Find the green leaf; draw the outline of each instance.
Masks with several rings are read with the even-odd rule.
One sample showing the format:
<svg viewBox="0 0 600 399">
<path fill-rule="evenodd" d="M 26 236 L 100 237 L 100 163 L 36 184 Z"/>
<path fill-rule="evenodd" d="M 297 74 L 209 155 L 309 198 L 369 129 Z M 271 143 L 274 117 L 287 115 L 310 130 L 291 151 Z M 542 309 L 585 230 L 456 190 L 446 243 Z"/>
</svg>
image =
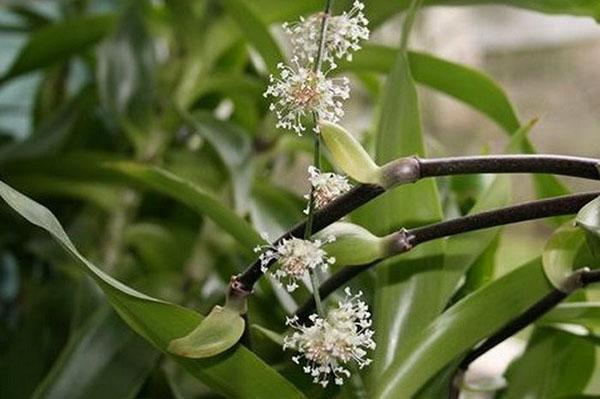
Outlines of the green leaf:
<svg viewBox="0 0 600 399">
<path fill-rule="evenodd" d="M 113 186 L 103 183 L 85 182 L 53 176 L 32 175 L 28 174 L 25 176 L 19 176 L 11 177 L 11 183 L 27 194 L 37 196 L 77 198 L 91 203 L 106 211 L 111 211 L 122 199 L 119 191 Z"/>
<path fill-rule="evenodd" d="M 408 56 L 411 72 L 416 82 L 420 83 L 446 94 L 468 105 L 486 115 L 509 133 L 516 131 L 520 124 L 513 107 L 503 89 L 485 74 L 467 66 L 447 61 L 429 54 L 411 51 Z M 397 48 L 375 45 L 365 45 L 363 49 L 354 55 L 352 62 L 340 63 L 340 70 L 361 71 L 374 71 L 386 73 L 392 68 Z"/>
<path fill-rule="evenodd" d="M 82 105 L 91 99 L 91 90 L 84 89 L 65 104 L 50 117 L 49 117 L 29 136 L 25 140 L 4 145 L 0 149 L 0 163 L 4 163 L 14 161 L 18 161 L 57 154 L 63 149 L 71 134 L 82 109 Z"/>
<path fill-rule="evenodd" d="M 256 331 L 278 346 L 283 346 L 284 342 L 282 335 L 275 332 L 266 328 L 256 324 L 252 324 L 251 329 Z"/>
<path fill-rule="evenodd" d="M 592 329 L 600 328 L 600 302 L 571 302 L 569 303 L 564 303 L 557 306 L 542 317 L 537 323 L 541 325 L 548 325 L 557 323 L 578 324 L 586 327 Z"/>
<path fill-rule="evenodd" d="M 463 275 L 474 263 L 477 259 L 499 235 L 501 228 L 493 228 L 454 236 L 449 238 L 446 247 L 446 257 L 444 263 L 444 277 L 440 284 L 439 291 L 440 298 L 445 303 L 449 300 Z M 505 176 L 498 176 L 492 184 L 481 196 L 475 206 L 471 209 L 470 214 L 478 213 L 483 211 L 502 207 L 507 205 L 510 200 L 510 179 Z"/>
<path fill-rule="evenodd" d="M 461 298 L 468 294 L 473 292 L 492 281 L 496 270 L 498 248 L 500 247 L 501 236 L 499 233 L 490 243 L 488 246 L 473 263 L 465 276 L 465 281 L 457 295 L 460 299 Z"/>
<path fill-rule="evenodd" d="M 384 371 L 397 356 L 404 342 L 411 337 L 418 334 L 441 312 L 443 306 L 437 294 L 442 276 L 444 242 L 436 241 L 419 247 L 405 256 L 395 257 L 383 262 L 376 267 L 377 285 L 375 289 L 374 328 L 378 335 L 373 364 L 370 368 L 367 382 L 370 390 L 376 390 L 378 385 L 386 383 L 381 378 Z M 417 93 L 404 46 L 397 52 L 394 65 L 386 82 L 380 106 L 376 140 L 376 162 L 381 165 L 400 157 L 414 155 L 425 156 Z M 354 216 L 357 221 L 375 234 L 381 236 L 402 228 L 439 221 L 443 217 L 436 185 L 434 179 L 425 179 L 387 192 L 365 206 Z M 407 39 L 407 31 L 402 38 L 404 43 Z M 405 24 L 405 31 L 410 27 Z"/>
<path fill-rule="evenodd" d="M 559 196 L 568 195 L 570 191 L 559 179 L 556 175 L 547 175 L 535 174 L 533 178 L 535 190 L 538 198 L 549 198 Z M 554 217 L 548 219 L 552 227 L 557 228 L 572 218 L 568 216 L 562 216 L 560 217 Z M 535 154 L 536 150 L 530 140 L 527 139 L 522 142 L 521 151 L 528 154 Z"/>
<path fill-rule="evenodd" d="M 523 8 L 550 14 L 562 14 L 580 16 L 589 16 L 595 18 L 597 21 L 600 20 L 600 5 L 597 1 L 593 0 L 566 1 L 562 0 L 466 0 L 461 3 L 466 5 L 483 4 L 502 4 L 516 7 Z M 452 0 L 433 0 L 432 3 L 439 4 L 452 3 Z"/>
<path fill-rule="evenodd" d="M 416 81 L 450 96 L 472 107 L 487 116 L 501 127 L 510 135 L 518 134 L 520 123 L 512 105 L 503 89 L 485 74 L 467 66 L 447 61 L 428 54 L 416 52 L 409 52 L 408 57 L 413 76 Z M 382 46 L 365 45 L 364 49 L 356 54 L 352 62 L 341 63 L 340 70 L 390 72 L 394 61 L 395 48 Z M 533 179 L 538 197 L 543 198 L 568 194 L 569 190 L 560 181 L 555 175 L 535 175 Z M 535 149 L 527 138 L 521 142 L 518 149 L 512 150 L 535 154 Z M 557 226 L 565 222 L 566 218 L 562 217 L 548 219 Z"/>
<path fill-rule="evenodd" d="M 110 309 L 102 308 L 93 315 L 88 321 L 70 340 L 44 381 L 37 388 L 33 396 L 34 399 L 66 399 L 87 398 L 91 399 L 114 398 L 134 398 L 157 361 L 159 353 L 137 335 Z"/>
<path fill-rule="evenodd" d="M 458 5 L 501 4 L 524 8 L 551 14 L 562 14 L 584 16 L 590 16 L 600 20 L 600 7 L 596 0 L 581 0 L 577 1 L 563 0 L 462 0 L 458 2 L 454 0 L 425 0 L 423 5 L 428 6 L 441 5 L 454 6 Z M 308 14 L 320 11 L 323 7 L 323 2 L 319 0 L 307 0 L 300 2 L 291 1 L 283 3 L 278 0 L 252 0 L 257 9 L 264 10 L 264 18 L 270 21 L 288 20 L 302 14 Z M 370 22 L 371 29 L 410 7 L 411 0 L 371 0 L 366 3 L 365 11 Z M 336 10 L 347 9 L 351 6 L 352 0 L 341 0 L 336 3 Z"/>
<path fill-rule="evenodd" d="M 531 337 L 525 352 L 517 361 L 512 364 L 506 374 L 508 386 L 499 398 L 507 399 L 563 397 L 567 395 L 582 394 L 594 369 L 595 359 L 594 344 L 582 338 L 560 331 L 548 329 L 537 329 Z"/>
<path fill-rule="evenodd" d="M 238 216 L 220 201 L 193 184 L 183 180 L 177 176 L 157 167 L 152 167 L 130 162 L 105 163 L 106 168 L 120 173 L 126 176 L 132 181 L 172 198 L 188 206 L 194 210 L 210 218 L 225 231 L 232 235 L 238 242 L 244 246 L 248 254 L 254 256 L 253 248 L 257 245 L 264 244 L 264 240 L 260 236 L 246 221 Z"/>
<path fill-rule="evenodd" d="M 156 44 L 149 31 L 148 22 L 145 16 L 145 6 L 143 2 L 131 2 L 126 6 L 116 25 L 114 33 L 98 47 L 96 74 L 99 100 L 113 131 L 123 130 L 135 146 L 139 157 L 148 157 L 148 147 L 159 148 L 160 136 L 166 136 L 165 132 L 160 132 L 155 121 L 156 100 L 157 96 L 156 89 L 159 83 L 155 80 L 157 65 Z"/>
<path fill-rule="evenodd" d="M 34 32 L 7 72 L 0 78 L 0 82 L 4 82 L 15 77 L 34 70 L 48 66 L 56 62 L 62 61 L 87 49 L 107 34 L 113 26 L 115 19 L 114 15 L 89 15 L 46 26 Z"/>
<path fill-rule="evenodd" d="M 374 397 L 385 399 L 410 397 L 427 383 L 429 379 L 439 372 L 442 368 L 479 342 L 490 335 L 554 289 L 545 276 L 540 259 L 538 258 L 493 282 L 463 299 L 446 311 L 434 321 L 412 338 L 401 343 L 401 350 L 378 384 Z"/>
<path fill-rule="evenodd" d="M 198 326 L 198 327 L 187 335 L 173 340 L 168 345 L 168 351 L 174 354 L 188 358 L 205 358 L 217 355 L 227 350 L 236 344 L 244 333 L 245 321 L 236 310 L 228 306 L 222 307 L 217 305 L 211 311 Z"/>
<path fill-rule="evenodd" d="M 252 189 L 250 201 L 250 216 L 253 224 L 258 231 L 266 233 L 272 239 L 282 235 L 297 223 L 305 216 L 301 211 L 302 208 L 306 203 L 291 193 L 266 181 L 256 181 Z"/>
<path fill-rule="evenodd" d="M 261 19 L 261 15 L 258 11 L 262 8 L 256 8 L 249 2 L 241 0 L 224 0 L 222 3 L 227 11 L 235 20 L 243 34 L 244 38 L 250 42 L 261 55 L 270 72 L 273 74 L 277 73 L 277 65 L 283 61 L 283 56 L 279 47 L 269 31 L 267 24 Z"/>
<path fill-rule="evenodd" d="M 3 286 L 10 286 L 10 280 L 14 279 L 13 284 L 14 296 L 20 296 L 8 300 L 6 309 L 10 309 L 10 301 L 15 300 L 21 301 L 19 309 L 22 313 L 16 321 L 15 329 L 6 330 L 6 322 L 2 322 L 2 354 L 0 358 L 0 397 L 15 399 L 30 399 L 35 388 L 44 378 L 46 374 L 51 368 L 58 354 L 67 341 L 69 331 L 66 327 L 72 320 L 71 310 L 74 300 L 74 285 L 67 283 L 66 279 L 45 280 L 43 284 L 35 283 L 27 287 L 17 288 L 20 281 L 26 282 L 17 276 L 10 276 L 10 271 L 5 267 L 1 267 Z M 25 268 L 26 264 L 19 264 L 13 257 L 15 273 L 20 273 Z M 4 298 L 10 298 L 10 295 L 6 295 L 8 290 L 3 287 L 2 294 Z M 2 263 L 7 262 L 6 258 L 2 259 Z"/>
<path fill-rule="evenodd" d="M 85 272 L 89 274 L 104 292 L 113 307 L 131 328 L 163 352 L 167 352 L 167 346 L 172 340 L 190 333 L 204 319 L 199 314 L 189 309 L 154 298 L 134 290 L 109 276 L 79 253 L 56 218 L 48 209 L 19 193 L 0 181 L 0 195 L 10 207 L 31 223 L 45 229 L 71 255 L 81 264 Z M 242 345 L 237 345 L 233 350 L 209 359 L 189 359 L 178 357 L 174 359 L 196 377 L 223 395 L 231 397 L 258 398 L 272 397 L 289 398 L 302 398 L 303 396 L 294 386 Z"/>
<path fill-rule="evenodd" d="M 230 122 L 217 120 L 205 112 L 201 112 L 191 115 L 184 111 L 180 111 L 186 120 L 198 133 L 202 137 L 207 140 L 216 151 L 228 170 L 233 186 L 234 197 L 237 211 L 242 214 L 247 213 L 247 199 L 250 193 L 253 177 L 253 167 L 251 162 L 252 146 L 249 134 L 238 126 Z"/>
<path fill-rule="evenodd" d="M 576 224 L 584 230 L 588 246 L 595 257 L 600 257 L 600 196 L 582 208 L 578 213 L 576 219 Z"/>
<path fill-rule="evenodd" d="M 548 278 L 554 286 L 560 289 L 563 285 L 564 279 L 572 273 L 575 267 L 575 261 L 580 251 L 585 244 L 585 236 L 582 230 L 572 225 L 572 223 L 567 223 L 553 233 L 547 243 L 543 253 L 543 263 L 544 269 Z"/>
<path fill-rule="evenodd" d="M 446 303 L 451 296 L 465 272 L 475 263 L 478 257 L 484 253 L 499 237 L 502 228 L 492 228 L 454 236 L 448 239 L 444 269 L 445 275 L 440 288 L 441 299 Z M 500 175 L 495 177 L 491 185 L 479 195 L 477 201 L 470 210 L 469 214 L 479 213 L 488 210 L 499 208 L 508 205 L 511 197 L 511 181 L 509 177 Z M 511 152 L 513 148 L 521 145 L 526 140 L 528 132 L 534 124 L 530 123 L 520 128 L 512 137 L 506 148 L 506 152 Z"/>
<path fill-rule="evenodd" d="M 166 226 L 155 223 L 136 223 L 128 226 L 125 230 L 123 239 L 128 246 L 135 250 L 144 266 L 155 272 L 159 272 L 167 270 L 181 270 L 190 254 L 194 240 L 192 235 L 182 229 L 177 229 L 177 226 Z"/>
</svg>

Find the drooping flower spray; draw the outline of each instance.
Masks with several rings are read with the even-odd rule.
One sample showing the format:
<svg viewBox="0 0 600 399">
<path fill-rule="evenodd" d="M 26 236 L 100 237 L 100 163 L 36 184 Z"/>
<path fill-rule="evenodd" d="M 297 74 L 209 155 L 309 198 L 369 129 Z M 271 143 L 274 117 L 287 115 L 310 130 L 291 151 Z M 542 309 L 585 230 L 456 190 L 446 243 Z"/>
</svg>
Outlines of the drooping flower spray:
<svg viewBox="0 0 600 399">
<path fill-rule="evenodd" d="M 314 161 L 308 170 L 309 174 L 310 190 L 306 209 L 307 219 L 303 238 L 285 239 L 277 246 L 269 245 L 256 247 L 264 274 L 272 261 L 277 261 L 279 267 L 271 275 L 289 291 L 295 290 L 303 277 L 309 274 L 317 312 L 309 317 L 310 324 L 304 325 L 296 318 L 288 318 L 287 325 L 294 330 L 284 341 L 284 349 L 291 349 L 299 352 L 291 359 L 298 364 L 303 357 L 307 363 L 302 369 L 313 378 L 314 382 L 326 387 L 332 377 L 335 384 L 341 385 L 350 374 L 351 364 L 361 368 L 368 365 L 367 350 L 375 347 L 371 325 L 371 317 L 366 303 L 359 299 L 362 294 L 354 295 L 346 288 L 346 298 L 328 311 L 324 308 L 319 293 L 318 270 L 336 262 L 334 258 L 328 255 L 322 246 L 335 238 L 328 238 L 324 241 L 312 239 L 312 229 L 315 209 L 325 206 L 352 188 L 346 177 L 334 173 L 321 171 L 321 140 L 319 128 L 321 122 L 337 122 L 344 116 L 343 101 L 349 98 L 350 91 L 348 78 L 329 78 L 329 73 L 337 67 L 336 60 L 344 58 L 350 62 L 353 52 L 360 49 L 360 42 L 369 38 L 368 21 L 363 13 L 364 4 L 357 0 L 350 11 L 335 16 L 331 15 L 332 0 L 327 0 L 324 12 L 283 25 L 284 31 L 289 35 L 294 54 L 291 60 L 292 66 L 278 64 L 279 76 L 269 76 L 270 84 L 263 96 L 273 98 L 269 109 L 275 113 L 278 128 L 290 130 L 300 135 L 310 130 L 314 140 Z"/>
</svg>

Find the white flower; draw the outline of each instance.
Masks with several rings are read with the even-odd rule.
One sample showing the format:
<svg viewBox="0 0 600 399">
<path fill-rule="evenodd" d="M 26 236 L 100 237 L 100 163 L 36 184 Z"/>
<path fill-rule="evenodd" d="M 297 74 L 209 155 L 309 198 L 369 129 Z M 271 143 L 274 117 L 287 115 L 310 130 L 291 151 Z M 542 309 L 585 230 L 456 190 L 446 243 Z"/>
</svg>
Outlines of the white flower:
<svg viewBox="0 0 600 399">
<path fill-rule="evenodd" d="M 285 282 L 286 289 L 290 292 L 294 291 L 298 286 L 297 281 L 301 279 L 308 271 L 319 267 L 323 267 L 335 263 L 335 258 L 327 256 L 327 253 L 320 247 L 325 244 L 334 241 L 336 237 L 328 237 L 325 241 L 317 240 L 311 241 L 293 237 L 289 239 L 283 239 L 280 243 L 275 246 L 268 245 L 255 247 L 255 252 L 259 252 L 263 251 L 259 257 L 261 264 L 261 270 L 264 274 L 268 269 L 268 266 L 274 261 L 279 261 L 280 267 L 271 274 L 282 284 Z"/>
<path fill-rule="evenodd" d="M 353 8 L 349 11 L 337 16 L 331 16 L 328 21 L 323 57 L 323 61 L 330 63 L 331 68 L 335 68 L 335 58 L 341 59 L 345 57 L 349 62 L 352 58 L 352 52 L 360 49 L 360 41 L 369 39 L 368 21 L 363 14 L 364 4 L 358 0 L 353 3 Z M 320 13 L 306 18 L 301 17 L 299 22 L 291 23 L 285 23 L 283 27 L 285 32 L 290 35 L 290 39 L 296 55 L 303 60 L 314 63 L 319 49 L 319 38 L 324 14 Z"/>
<path fill-rule="evenodd" d="M 270 104 L 270 110 L 274 112 L 278 120 L 276 127 L 296 131 L 300 136 L 305 130 L 304 119 L 315 112 L 319 120 L 337 122 L 343 116 L 342 101 L 348 98 L 350 93 L 349 82 L 347 78 L 327 78 L 323 72 L 319 71 L 315 72 L 299 65 L 297 58 L 291 60 L 295 65 L 295 69 L 280 63 L 277 67 L 280 71 L 280 77 L 270 76 L 270 84 L 264 94 L 265 97 L 274 96 L 274 102 Z"/>
<path fill-rule="evenodd" d="M 315 208 L 323 207 L 341 195 L 349 191 L 353 187 L 348 181 L 347 177 L 333 173 L 322 173 L 314 166 L 312 165 L 308 167 L 309 176 L 310 174 L 309 180 L 314 191 L 313 192 Z M 310 203 L 304 211 L 305 214 L 308 214 L 308 209 Z M 310 195 L 306 195 L 305 198 L 310 200 Z"/>
<path fill-rule="evenodd" d="M 370 328 L 372 321 L 366 303 L 359 299 L 363 294 L 352 295 L 350 290 L 346 288 L 346 298 L 338 303 L 338 307 L 330 310 L 325 319 L 313 314 L 309 318 L 313 325 L 308 326 L 299 324 L 297 317 L 287 319 L 286 324 L 296 330 L 290 335 L 284 337 L 283 348 L 299 351 L 299 355 L 293 356 L 292 360 L 299 365 L 302 356 L 308 364 L 303 367 L 304 372 L 311 375 L 314 383 L 319 383 L 324 387 L 328 385 L 331 377 L 337 385 L 343 384 L 344 378 L 351 376 L 346 364 L 353 361 L 361 369 L 371 363 L 371 359 L 366 358 L 367 349 L 374 349 L 376 345 L 373 339 L 373 332 Z"/>
</svg>

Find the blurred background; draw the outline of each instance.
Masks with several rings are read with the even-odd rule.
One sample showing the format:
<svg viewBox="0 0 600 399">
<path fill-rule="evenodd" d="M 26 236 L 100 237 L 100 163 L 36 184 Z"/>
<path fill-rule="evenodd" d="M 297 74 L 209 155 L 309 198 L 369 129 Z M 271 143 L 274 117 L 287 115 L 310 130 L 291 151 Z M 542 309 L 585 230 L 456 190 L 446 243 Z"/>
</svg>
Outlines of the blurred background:
<svg viewBox="0 0 600 399">
<path fill-rule="evenodd" d="M 540 118 L 530 136 L 538 152 L 600 157 L 600 26 L 590 18 L 545 15 L 538 13 L 497 6 L 438 7 L 423 9 L 418 18 L 410 47 L 471 66 L 488 74 L 506 91 L 522 121 Z M 96 76 L 91 76 L 90 59 L 83 56 L 70 63 L 27 74 L 0 86 L 0 143 L 25 141 L 39 126 L 39 118 L 59 106 L 71 94 L 76 93 L 89 82 L 101 78 L 101 72 Z M 495 124 L 465 105 L 419 85 L 424 128 L 431 154 L 440 155 L 462 155 L 501 152 L 508 140 Z M 0 8 L 0 75 L 8 69 L 28 39 L 28 27 L 59 19 L 65 11 L 75 13 L 80 4 L 88 3 L 89 12 L 103 12 L 117 7 L 117 1 L 65 2 L 41 1 L 22 1 L 20 13 Z M 502 239 L 496 274 L 502 274 L 539 254 L 551 230 L 543 223 L 530 223 L 508 228 Z M 508 341 L 478 361 L 471 369 L 472 378 L 494 378 L 502 374 L 509 362 L 523 350 L 524 343 L 517 337 Z M 369 93 L 357 83 L 342 124 L 354 127 L 353 131 L 366 131 L 372 126 L 373 106 Z M 157 65 L 173 56 L 160 15 L 151 15 L 152 26 L 149 33 L 157 38 L 152 44 Z M 395 46 L 398 41 L 401 15 L 389 20 L 373 33 L 373 42 Z M 293 186 L 285 183 L 290 175 L 298 179 L 293 189 L 299 195 L 307 190 L 301 179 L 308 161 L 308 156 L 291 169 L 275 175 L 281 186 Z M 111 122 L 100 108 L 95 110 L 84 128 L 111 132 Z M 514 181 L 514 202 L 533 198 L 533 190 L 528 179 L 516 177 Z M 218 117 L 231 115 L 232 101 L 212 104 L 209 97 L 204 104 Z M 4 265 L 0 275 L 4 298 L 17 288 L 7 283 L 11 268 Z M 563 180 L 575 191 L 593 188 L 591 184 L 569 179 Z M 192 138 L 182 146 L 189 148 L 201 145 Z M 204 290 L 219 291 L 220 283 L 214 282 Z M 195 178 L 202 179 L 198 171 L 188 171 Z M 600 374 L 591 380 L 597 381 L 600 389 Z M 64 75 L 68 67 L 68 79 L 61 80 Z M 130 88 L 122 87 L 124 97 Z M 158 6 L 163 2 L 147 2 Z M 129 73 L 126 68 L 118 73 Z M 236 58 L 233 51 L 228 57 Z"/>
</svg>

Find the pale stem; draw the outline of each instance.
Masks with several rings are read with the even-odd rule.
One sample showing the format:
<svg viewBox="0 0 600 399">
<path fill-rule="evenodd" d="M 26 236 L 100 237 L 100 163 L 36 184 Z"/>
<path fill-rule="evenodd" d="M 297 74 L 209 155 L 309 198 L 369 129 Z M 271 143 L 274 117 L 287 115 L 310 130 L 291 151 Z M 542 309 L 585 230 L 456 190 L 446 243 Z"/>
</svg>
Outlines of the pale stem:
<svg viewBox="0 0 600 399">
<path fill-rule="evenodd" d="M 327 0 L 321 24 L 319 43 L 319 48 L 313 68 L 314 72 L 318 73 L 321 68 L 323 54 L 325 46 L 327 26 L 333 0 Z M 316 308 L 319 315 L 324 318 L 324 311 L 319 292 L 320 283 L 316 270 L 309 270 L 310 279 Z M 318 114 L 313 111 L 313 119 L 314 127 L 313 131 L 314 143 L 314 158 L 313 163 L 316 168 L 320 170 L 321 165 L 321 157 L 320 134 L 316 131 L 319 121 Z M 304 233 L 304 239 L 309 239 L 312 235 L 312 228 L 314 217 L 315 206 L 314 195 L 315 188 L 311 183 L 308 212 L 306 226 Z"/>
</svg>

